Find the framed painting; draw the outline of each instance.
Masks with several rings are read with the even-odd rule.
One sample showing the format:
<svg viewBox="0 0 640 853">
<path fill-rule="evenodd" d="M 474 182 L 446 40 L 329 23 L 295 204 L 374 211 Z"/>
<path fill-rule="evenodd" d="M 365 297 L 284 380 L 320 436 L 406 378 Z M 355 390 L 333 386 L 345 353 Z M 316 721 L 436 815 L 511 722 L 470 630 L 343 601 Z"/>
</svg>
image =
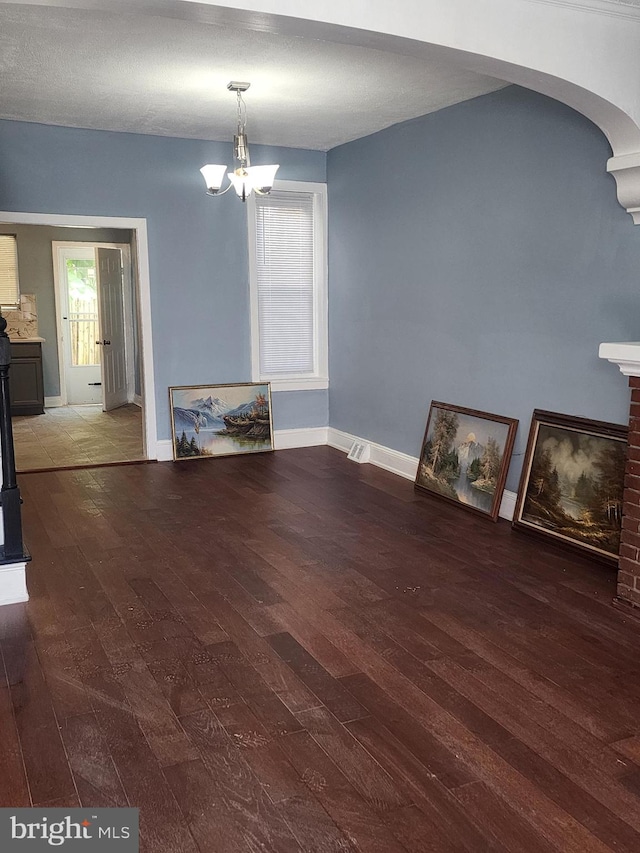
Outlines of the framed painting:
<svg viewBox="0 0 640 853">
<path fill-rule="evenodd" d="M 271 409 L 270 383 L 232 384 L 170 387 L 169 391 L 174 461 L 270 451 L 274 449 Z"/>
<path fill-rule="evenodd" d="M 513 524 L 514 528 L 540 535 L 609 563 L 617 563 L 620 540 L 628 430 L 626 426 L 590 420 L 539 410 L 534 410 L 518 494 Z"/>
<path fill-rule="evenodd" d="M 518 420 L 432 400 L 421 451 L 415 485 L 417 489 L 431 493 L 497 521 L 499 509 L 517 428 Z"/>
</svg>

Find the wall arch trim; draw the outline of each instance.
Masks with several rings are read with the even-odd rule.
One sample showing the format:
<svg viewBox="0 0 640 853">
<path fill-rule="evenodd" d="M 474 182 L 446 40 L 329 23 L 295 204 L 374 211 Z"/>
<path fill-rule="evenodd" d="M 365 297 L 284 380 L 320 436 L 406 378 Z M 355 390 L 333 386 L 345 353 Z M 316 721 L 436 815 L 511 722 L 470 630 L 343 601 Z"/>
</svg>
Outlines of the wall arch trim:
<svg viewBox="0 0 640 853">
<path fill-rule="evenodd" d="M 607 164 L 607 169 L 616 179 L 618 199 L 620 203 L 633 218 L 634 224 L 640 225 L 640 153 L 610 158 Z"/>
</svg>

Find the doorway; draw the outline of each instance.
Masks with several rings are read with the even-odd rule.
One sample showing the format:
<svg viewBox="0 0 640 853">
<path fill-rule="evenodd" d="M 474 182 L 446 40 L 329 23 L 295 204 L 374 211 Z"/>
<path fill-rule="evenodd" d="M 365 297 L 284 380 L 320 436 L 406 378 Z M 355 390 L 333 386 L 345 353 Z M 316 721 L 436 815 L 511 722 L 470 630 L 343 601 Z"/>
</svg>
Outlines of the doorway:
<svg viewBox="0 0 640 853">
<path fill-rule="evenodd" d="M 54 241 L 52 245 L 55 283 L 61 398 L 62 405 L 101 405 L 103 411 L 108 412 L 130 403 L 139 403 L 141 380 L 135 288 L 128 244 L 78 243 Z"/>
<path fill-rule="evenodd" d="M 50 327 L 41 339 L 43 350 L 50 350 L 51 360 L 45 359 L 45 415 L 13 420 L 17 446 L 22 437 L 32 451 L 39 454 L 40 464 L 26 466 L 23 470 L 76 464 L 62 445 L 72 433 L 80 435 L 82 449 L 77 464 L 98 464 L 109 461 L 106 447 L 100 447 L 100 431 L 106 444 L 117 445 L 119 458 L 126 462 L 135 458 L 156 459 L 158 455 L 150 301 L 150 289 L 146 223 L 145 219 L 0 212 L 0 229 L 23 232 L 26 246 L 29 230 L 47 232 L 49 239 L 50 297 L 45 295 L 43 282 L 46 278 L 46 254 L 25 248 L 20 287 L 27 294 L 30 288 L 41 288 L 38 302 L 43 320 L 48 315 Z M 116 249 L 123 271 L 122 309 L 126 353 L 124 365 L 122 359 L 111 359 L 111 374 L 119 381 L 109 384 L 89 386 L 89 382 L 102 382 L 102 361 L 91 355 L 90 339 L 85 337 L 85 354 L 81 354 L 80 341 L 76 342 L 75 367 L 100 367 L 99 377 L 82 379 L 79 384 L 95 390 L 101 394 L 105 387 L 113 393 L 124 384 L 126 388 L 126 399 L 98 397 L 98 404 L 68 405 L 66 381 L 58 386 L 59 356 L 55 315 L 53 274 L 56 267 L 52 255 L 53 241 L 74 241 L 99 248 Z M 89 262 L 84 270 L 77 264 L 75 295 L 87 297 L 88 305 L 75 304 L 74 321 L 89 320 L 89 324 L 76 323 L 77 331 L 86 335 L 95 331 L 95 299 L 90 275 L 91 255 L 80 259 Z M 90 240 L 92 229 L 98 241 L 112 236 L 119 240 L 127 233 L 125 246 L 112 243 L 103 246 Z M 107 334 L 93 337 L 94 341 L 115 340 Z M 135 432 L 140 451 L 132 452 Z M 116 405 L 112 411 L 103 413 L 103 403 L 108 407 Z M 57 457 L 53 466 L 48 459 L 47 454 Z M 109 421 L 111 432 L 101 426 Z M 96 266 L 96 279 L 101 270 Z"/>
</svg>

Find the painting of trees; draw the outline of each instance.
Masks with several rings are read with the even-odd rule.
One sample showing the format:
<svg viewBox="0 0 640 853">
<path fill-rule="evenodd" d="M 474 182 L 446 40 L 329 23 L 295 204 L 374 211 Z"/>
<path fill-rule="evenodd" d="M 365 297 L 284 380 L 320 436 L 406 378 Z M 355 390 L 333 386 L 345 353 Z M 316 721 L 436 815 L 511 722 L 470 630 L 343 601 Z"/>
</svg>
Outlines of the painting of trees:
<svg viewBox="0 0 640 853">
<path fill-rule="evenodd" d="M 589 505 L 592 511 L 601 522 L 612 525 L 618 525 L 622 516 L 622 503 L 624 483 L 624 476 L 620 477 L 625 468 L 625 447 L 619 443 L 613 443 L 603 447 L 593 464 L 598 473 L 598 477 Z"/>
<path fill-rule="evenodd" d="M 501 462 L 501 455 L 499 447 L 497 443 L 493 437 L 489 437 L 483 454 L 481 458 L 480 466 L 483 480 L 494 485 L 497 483 L 500 472 Z"/>
<path fill-rule="evenodd" d="M 616 558 L 619 546 L 626 451 L 626 433 L 624 427 L 544 412 L 536 412 L 528 449 L 530 463 L 525 462 L 526 482 L 519 498 L 514 525 L 538 529 L 546 535 L 551 535 L 577 547 L 586 548 L 601 557 Z M 542 422 L 535 423 L 539 415 Z"/>
<path fill-rule="evenodd" d="M 430 466 L 436 475 L 440 473 L 450 453 L 458 428 L 458 418 L 456 412 L 438 409 L 436 415 L 433 433 L 430 442 L 431 445 L 427 462 Z"/>
<path fill-rule="evenodd" d="M 443 403 L 432 402 L 420 456 L 415 487 L 430 491 L 462 505 L 497 519 L 500 500 L 517 425 L 516 420 Z"/>
<path fill-rule="evenodd" d="M 559 484 L 559 475 L 557 470 L 553 465 L 549 451 L 542 448 L 534 457 L 529 480 L 528 496 L 551 511 L 558 508 L 561 495 Z"/>
</svg>

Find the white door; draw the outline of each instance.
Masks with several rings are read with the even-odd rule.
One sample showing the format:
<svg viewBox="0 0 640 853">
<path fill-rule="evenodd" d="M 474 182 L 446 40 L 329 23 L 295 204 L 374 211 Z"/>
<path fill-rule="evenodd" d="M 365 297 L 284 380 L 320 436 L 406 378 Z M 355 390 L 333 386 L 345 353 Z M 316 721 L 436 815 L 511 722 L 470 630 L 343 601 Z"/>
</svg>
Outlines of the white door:
<svg viewBox="0 0 640 853">
<path fill-rule="evenodd" d="M 100 335 L 96 340 L 101 351 L 102 377 L 102 398 L 104 411 L 110 411 L 127 403 L 127 380 L 124 317 L 122 252 L 118 249 L 95 248 L 99 302 L 100 326 Z"/>
<path fill-rule="evenodd" d="M 59 258 L 60 279 L 62 286 L 60 305 L 62 310 L 61 341 L 64 356 L 66 397 L 68 405 L 97 404 L 102 403 L 101 348 L 95 344 L 99 334 L 99 312 L 95 253 L 93 247 L 76 247 L 62 249 Z"/>
</svg>

